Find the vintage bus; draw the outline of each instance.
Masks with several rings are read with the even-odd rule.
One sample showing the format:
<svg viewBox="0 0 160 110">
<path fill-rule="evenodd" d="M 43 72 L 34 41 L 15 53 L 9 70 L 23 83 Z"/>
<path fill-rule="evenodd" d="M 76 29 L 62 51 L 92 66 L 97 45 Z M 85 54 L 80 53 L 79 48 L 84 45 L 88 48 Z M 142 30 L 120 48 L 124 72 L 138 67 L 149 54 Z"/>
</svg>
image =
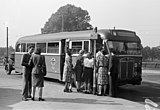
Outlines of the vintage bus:
<svg viewBox="0 0 160 110">
<path fill-rule="evenodd" d="M 137 36 L 135 32 L 127 30 L 109 29 L 100 29 L 102 30 L 98 30 L 96 34 L 92 30 L 80 31 L 69 32 L 65 32 L 46 34 L 42 34 L 27 36 L 19 38 L 16 44 L 15 49 L 16 47 L 15 58 L 15 71 L 20 72 L 22 72 L 22 66 L 20 65 L 21 57 L 24 53 L 25 52 L 27 52 L 27 48 L 29 45 L 38 46 L 42 49 L 42 55 L 45 55 L 46 62 L 47 68 L 47 77 L 53 78 L 57 79 L 62 80 L 63 73 L 63 69 L 65 58 L 65 49 L 67 48 L 71 48 L 72 50 L 73 66 L 75 63 L 75 59 L 78 54 L 79 50 L 83 49 L 86 53 L 89 52 L 93 52 L 95 51 L 95 47 L 99 48 L 100 46 L 104 46 L 107 52 L 111 57 L 112 55 L 112 60 L 117 61 L 116 66 L 117 73 L 117 77 L 118 77 L 116 82 L 119 84 L 141 84 L 142 76 L 142 69 L 141 71 L 142 64 L 141 43 L 141 39 Z M 94 48 L 94 43 L 96 43 L 96 44 Z"/>
</svg>

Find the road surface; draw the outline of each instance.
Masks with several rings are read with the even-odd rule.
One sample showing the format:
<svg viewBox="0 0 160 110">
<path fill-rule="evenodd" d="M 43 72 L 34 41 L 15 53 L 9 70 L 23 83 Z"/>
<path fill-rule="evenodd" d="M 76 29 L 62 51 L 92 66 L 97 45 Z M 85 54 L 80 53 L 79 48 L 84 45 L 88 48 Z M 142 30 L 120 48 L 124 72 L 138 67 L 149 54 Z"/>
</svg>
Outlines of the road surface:
<svg viewBox="0 0 160 110">
<path fill-rule="evenodd" d="M 143 77 L 144 80 L 141 85 L 136 86 L 128 85 L 123 86 L 118 89 L 118 96 L 117 98 L 113 98 L 108 96 L 98 96 L 90 94 L 77 93 L 75 88 L 74 88 L 72 93 L 64 93 L 63 91 L 64 85 L 53 81 L 45 81 L 45 86 L 44 88 L 43 97 L 47 100 L 43 102 L 35 101 L 28 100 L 30 101 L 22 101 L 21 98 L 21 88 L 22 86 L 21 75 L 13 71 L 11 75 L 6 75 L 4 70 L 1 66 L 0 69 L 0 110 L 145 110 L 145 99 L 149 99 L 155 102 L 156 104 L 160 105 L 160 83 L 158 77 L 160 76 L 159 71 L 151 71 L 147 70 L 143 71 Z M 159 105 L 157 108 L 154 110 L 158 110 L 160 109 Z M 38 96 L 38 94 L 35 95 Z M 36 99 L 37 101 L 37 96 Z"/>
</svg>

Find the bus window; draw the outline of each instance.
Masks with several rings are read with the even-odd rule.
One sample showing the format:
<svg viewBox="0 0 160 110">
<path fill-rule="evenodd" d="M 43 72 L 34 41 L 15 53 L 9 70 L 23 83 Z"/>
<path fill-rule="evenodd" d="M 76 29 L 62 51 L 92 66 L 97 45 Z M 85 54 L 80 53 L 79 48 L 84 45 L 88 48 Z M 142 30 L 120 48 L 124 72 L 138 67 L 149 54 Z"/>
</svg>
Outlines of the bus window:
<svg viewBox="0 0 160 110">
<path fill-rule="evenodd" d="M 72 53 L 74 54 L 78 54 L 79 52 L 82 48 L 82 41 L 77 41 L 79 42 L 72 42 Z"/>
<path fill-rule="evenodd" d="M 46 53 L 46 43 L 37 43 L 37 46 L 41 48 L 41 52 L 44 53 Z"/>
<path fill-rule="evenodd" d="M 139 43 L 126 43 L 128 49 L 127 52 L 129 54 L 141 54 L 141 49 L 140 45 L 137 44 Z"/>
<path fill-rule="evenodd" d="M 35 47 L 35 43 L 27 43 L 27 50 L 29 46 L 33 46 L 34 49 Z"/>
<path fill-rule="evenodd" d="M 86 53 L 89 52 L 89 41 L 84 41 L 84 49 Z"/>
<path fill-rule="evenodd" d="M 122 55 L 126 54 L 127 55 L 140 55 L 141 54 L 140 47 L 139 48 L 138 43 L 134 42 L 126 42 L 112 41 L 108 41 L 108 46 L 109 44 L 110 51 L 116 54 Z"/>
<path fill-rule="evenodd" d="M 22 43 L 21 46 L 21 52 L 26 52 L 26 43 Z"/>
<path fill-rule="evenodd" d="M 53 43 L 48 43 L 47 53 L 59 53 L 59 42 L 55 42 Z"/>
<path fill-rule="evenodd" d="M 19 44 L 17 44 L 16 47 L 16 52 L 20 52 L 21 45 Z"/>
</svg>

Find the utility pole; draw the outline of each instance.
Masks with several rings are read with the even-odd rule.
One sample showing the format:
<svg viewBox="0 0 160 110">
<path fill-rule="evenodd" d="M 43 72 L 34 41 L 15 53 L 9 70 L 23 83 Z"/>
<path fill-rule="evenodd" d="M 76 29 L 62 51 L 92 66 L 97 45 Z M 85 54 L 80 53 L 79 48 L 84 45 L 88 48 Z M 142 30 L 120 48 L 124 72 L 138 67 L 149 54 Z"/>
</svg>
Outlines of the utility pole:
<svg viewBox="0 0 160 110">
<path fill-rule="evenodd" d="M 6 58 L 8 64 L 8 25 L 6 28 L 6 38 L 7 36 L 6 41 L 6 46 L 7 56 L 7 60 Z"/>
<path fill-rule="evenodd" d="M 62 33 L 64 30 L 64 19 L 63 21 L 64 17 L 62 13 L 61 18 L 62 16 L 62 25 L 61 29 L 62 27 Z"/>
</svg>

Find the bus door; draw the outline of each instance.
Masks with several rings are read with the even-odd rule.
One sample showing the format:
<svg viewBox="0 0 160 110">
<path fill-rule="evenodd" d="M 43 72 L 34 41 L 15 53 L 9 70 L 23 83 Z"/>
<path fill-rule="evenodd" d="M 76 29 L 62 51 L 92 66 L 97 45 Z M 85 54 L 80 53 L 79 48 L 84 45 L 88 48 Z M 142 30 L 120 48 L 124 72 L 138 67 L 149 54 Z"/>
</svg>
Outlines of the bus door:
<svg viewBox="0 0 160 110">
<path fill-rule="evenodd" d="M 63 70 L 65 59 L 65 51 L 66 45 L 66 41 L 67 40 L 63 39 L 61 41 L 61 49 L 60 62 L 60 77 L 61 81 L 63 77 Z"/>
<path fill-rule="evenodd" d="M 62 81 L 63 75 L 63 71 L 65 60 L 65 56 L 66 52 L 69 47 L 69 39 L 62 39 L 61 42 L 61 49 L 60 62 L 60 77 Z"/>
</svg>

